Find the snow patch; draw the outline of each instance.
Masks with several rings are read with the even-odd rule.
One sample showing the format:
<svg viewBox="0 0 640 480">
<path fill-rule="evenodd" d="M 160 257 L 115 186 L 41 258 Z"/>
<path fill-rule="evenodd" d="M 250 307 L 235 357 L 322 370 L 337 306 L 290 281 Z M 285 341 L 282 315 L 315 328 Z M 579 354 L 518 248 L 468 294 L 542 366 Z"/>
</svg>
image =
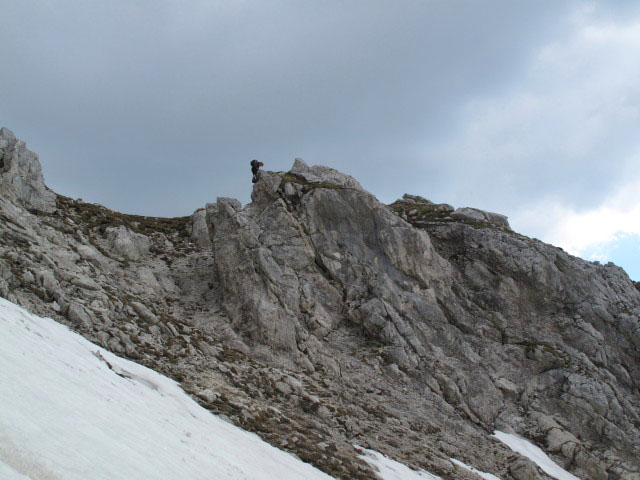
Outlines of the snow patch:
<svg viewBox="0 0 640 480">
<path fill-rule="evenodd" d="M 377 474 L 381 480 L 443 480 L 439 477 L 431 474 L 423 470 L 416 471 L 411 469 L 405 465 L 391 459 L 378 452 L 354 445 L 362 454 L 358 456 L 369 464 Z"/>
<path fill-rule="evenodd" d="M 454 458 L 450 458 L 451 462 L 467 470 L 477 474 L 477 475 L 486 480 L 502 480 L 496 476 L 489 473 L 483 472 L 478 470 L 473 467 L 469 466 L 462 462 Z"/>
<path fill-rule="evenodd" d="M 31 480 L 31 478 L 21 474 L 17 472 L 0 458 L 0 478 L 7 480 Z M 37 477 L 40 478 L 46 478 L 44 477 Z"/>
<path fill-rule="evenodd" d="M 223 421 L 198 405 L 172 380 L 136 363 L 115 356 L 52 320 L 38 317 L 0 297 L 0 384 L 3 390 L 0 399 L 0 478 L 12 480 L 35 478 L 46 480 L 108 480 L 119 478 L 170 480 L 181 478 L 193 480 L 220 478 L 227 480 L 330 480 L 326 474 L 263 441 L 258 437 Z"/>
<path fill-rule="evenodd" d="M 497 438 L 515 452 L 520 454 L 531 460 L 543 470 L 548 475 L 558 480 L 580 480 L 579 478 L 563 469 L 554 462 L 538 447 L 526 440 L 515 435 L 506 433 L 496 430 L 492 436 Z"/>
</svg>

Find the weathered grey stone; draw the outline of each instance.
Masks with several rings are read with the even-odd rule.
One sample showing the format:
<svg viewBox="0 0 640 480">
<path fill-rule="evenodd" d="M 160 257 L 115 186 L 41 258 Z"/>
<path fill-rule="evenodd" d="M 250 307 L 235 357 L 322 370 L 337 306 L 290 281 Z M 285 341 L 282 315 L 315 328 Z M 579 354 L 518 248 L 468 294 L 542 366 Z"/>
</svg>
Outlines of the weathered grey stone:
<svg viewBox="0 0 640 480">
<path fill-rule="evenodd" d="M 160 336 L 161 332 L 160 326 L 159 328 L 158 325 L 153 324 L 147 327 L 150 334 L 154 337 L 156 337 Z"/>
<path fill-rule="evenodd" d="M 280 381 L 275 383 L 275 389 L 281 393 L 282 394 L 286 396 L 290 395 L 293 391 L 292 387 L 286 383 Z"/>
<path fill-rule="evenodd" d="M 76 273 L 71 280 L 72 284 L 82 289 L 89 290 L 98 290 L 99 288 L 98 284 L 93 280 L 87 276 L 82 274 Z"/>
<path fill-rule="evenodd" d="M 208 388 L 210 389 L 205 389 L 197 393 L 198 396 L 203 400 L 210 403 L 215 402 L 218 398 L 218 396 L 212 389 Z"/>
<path fill-rule="evenodd" d="M 454 207 L 449 204 L 443 203 L 441 204 L 434 204 L 430 207 L 436 212 L 443 213 L 450 213 L 454 211 Z"/>
<path fill-rule="evenodd" d="M 336 170 L 323 166 L 316 166 L 310 167 L 300 158 L 296 158 L 290 173 L 298 175 L 304 178 L 307 182 L 316 183 L 320 183 L 325 182 L 340 185 L 349 188 L 360 190 L 362 190 L 361 186 L 355 179 Z"/>
<path fill-rule="evenodd" d="M 510 228 L 508 221 L 506 216 L 499 214 L 468 207 L 459 208 L 451 213 L 451 217 L 457 220 L 472 222 L 486 222 L 499 227 Z"/>
<path fill-rule="evenodd" d="M 325 419 L 325 420 L 330 418 L 331 417 L 331 413 L 329 409 L 325 406 L 324 405 L 320 405 L 317 410 L 317 414 L 319 418 Z"/>
<path fill-rule="evenodd" d="M 52 295 L 58 289 L 59 285 L 52 271 L 46 270 L 38 270 L 36 273 L 36 279 L 39 285 L 43 287 L 48 294 Z"/>
<path fill-rule="evenodd" d="M 170 323 L 169 322 L 166 326 L 173 336 L 177 337 L 179 334 L 179 333 L 174 325 Z"/>
<path fill-rule="evenodd" d="M 566 431 L 560 428 L 552 428 L 547 434 L 547 444 L 549 451 L 554 452 L 563 451 L 564 453 L 573 452 L 575 445 L 581 444 L 580 443 L 577 438 L 569 432 Z M 567 450 L 565 450 L 565 446 L 567 446 Z M 567 445 L 568 444 L 572 445 L 572 447 Z"/>
<path fill-rule="evenodd" d="M 67 315 L 68 315 L 70 321 L 77 325 L 88 329 L 93 326 L 94 320 L 89 312 L 81 305 L 75 302 L 71 302 L 69 306 Z"/>
<path fill-rule="evenodd" d="M 0 278 L 0 297 L 6 298 L 8 296 L 9 292 L 9 288 L 8 283 L 4 278 Z"/>
<path fill-rule="evenodd" d="M 9 280 L 13 275 L 11 269 L 7 263 L 1 259 L 0 260 L 0 279 L 7 280 Z"/>
<path fill-rule="evenodd" d="M 488 221 L 484 211 L 478 209 L 465 207 L 456 209 L 451 215 L 452 218 L 463 221 L 479 222 L 483 222 Z"/>
<path fill-rule="evenodd" d="M 27 284 L 32 284 L 35 282 L 35 278 L 34 274 L 30 271 L 27 271 L 22 274 L 22 280 Z"/>
<path fill-rule="evenodd" d="M 267 204 L 276 200 L 278 197 L 277 191 L 283 181 L 280 175 L 267 171 L 262 171 L 260 177 L 260 178 L 253 188 L 251 197 L 253 202 L 258 205 L 263 204 Z"/>
<path fill-rule="evenodd" d="M 79 256 L 84 259 L 101 266 L 103 266 L 109 260 L 101 252 L 97 250 L 94 246 L 85 244 L 81 244 L 76 247 L 76 250 Z"/>
<path fill-rule="evenodd" d="M 109 243 L 109 247 L 118 254 L 130 260 L 139 260 L 149 253 L 150 243 L 148 237 L 131 231 L 123 225 L 119 227 L 109 227 L 107 230 L 107 236 Z"/>
<path fill-rule="evenodd" d="M 537 469 L 535 465 L 530 460 L 524 459 L 517 459 L 509 468 L 509 472 L 514 480 L 543 480 L 543 477 L 539 474 Z"/>
<path fill-rule="evenodd" d="M 496 213 L 490 212 L 485 212 L 485 214 L 491 224 L 499 227 L 510 228 L 508 221 L 508 217 L 504 215 Z"/>
<path fill-rule="evenodd" d="M 395 347 L 387 350 L 387 354 L 392 363 L 396 364 L 399 367 L 408 370 L 416 367 L 418 363 L 412 356 L 408 355 L 405 349 L 401 347 Z"/>
<path fill-rule="evenodd" d="M 581 448 L 580 450 L 575 453 L 574 460 L 577 465 L 578 465 L 583 478 L 603 479 L 608 478 L 607 465 L 599 459 Z M 636 471 L 634 476 L 633 474 L 628 476 L 626 472 L 623 474 L 622 478 L 628 478 L 633 479 L 634 477 L 638 478 L 638 471 Z"/>
<path fill-rule="evenodd" d="M 56 207 L 55 194 L 45 186 L 40 162 L 37 155 L 27 149 L 25 143 L 16 139 L 13 133 L 6 128 L 0 128 L 0 194 L 13 198 L 27 208 L 49 213 L 55 211 Z"/>
<path fill-rule="evenodd" d="M 520 392 L 518 387 L 516 384 L 505 378 L 499 378 L 494 381 L 496 387 L 501 391 L 502 391 L 505 396 L 509 396 L 512 399 L 517 399 Z"/>
<path fill-rule="evenodd" d="M 393 363 L 392 364 L 386 365 L 384 368 L 385 372 L 392 378 L 396 380 L 401 380 L 403 377 L 403 375 L 399 368 L 397 364 Z"/>
<path fill-rule="evenodd" d="M 402 198 L 403 201 L 410 203 L 420 204 L 427 205 L 433 205 L 433 202 L 432 202 L 421 196 L 416 195 L 404 194 Z"/>
<path fill-rule="evenodd" d="M 134 300 L 131 305 L 135 312 L 146 321 L 154 325 L 158 323 L 159 321 L 158 317 L 148 308 L 143 304 Z"/>
<path fill-rule="evenodd" d="M 192 216 L 191 236 L 198 244 L 201 248 L 211 248 L 212 244 L 207 223 L 206 214 L 206 210 L 203 208 L 195 211 Z"/>
</svg>

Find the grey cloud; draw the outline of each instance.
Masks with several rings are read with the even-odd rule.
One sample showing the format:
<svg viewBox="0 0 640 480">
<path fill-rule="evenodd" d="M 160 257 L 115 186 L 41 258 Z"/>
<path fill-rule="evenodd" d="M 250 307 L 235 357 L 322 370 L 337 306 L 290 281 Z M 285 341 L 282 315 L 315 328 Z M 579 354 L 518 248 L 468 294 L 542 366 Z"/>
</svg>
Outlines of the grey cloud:
<svg viewBox="0 0 640 480">
<path fill-rule="evenodd" d="M 477 96 L 497 95 L 516 82 L 541 44 L 561 34 L 576 3 L 491 1 L 355 1 L 347 2 L 283 1 L 275 2 L 79 1 L 57 2 L 0 0 L 5 27 L 0 31 L 1 81 L 0 120 L 41 155 L 47 181 L 57 191 L 124 211 L 158 215 L 183 215 L 220 195 L 249 200 L 248 160 L 259 157 L 273 170 L 287 170 L 295 156 L 343 170 L 357 177 L 365 187 L 388 202 L 408 190 L 451 202 L 473 200 L 480 206 L 501 202 L 495 191 L 481 190 L 476 198 L 459 193 L 470 190 L 469 183 L 459 180 L 474 169 L 470 159 L 424 158 L 424 145 L 455 141 L 460 128 L 460 107 Z M 616 4 L 620 12 L 632 7 Z"/>
</svg>

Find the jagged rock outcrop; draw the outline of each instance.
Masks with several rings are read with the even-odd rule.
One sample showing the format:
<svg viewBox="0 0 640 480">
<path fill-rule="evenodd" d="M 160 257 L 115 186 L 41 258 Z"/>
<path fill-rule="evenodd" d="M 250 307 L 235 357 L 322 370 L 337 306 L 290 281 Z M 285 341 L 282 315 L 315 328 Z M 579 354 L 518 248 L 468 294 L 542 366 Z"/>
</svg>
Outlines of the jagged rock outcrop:
<svg viewBox="0 0 640 480">
<path fill-rule="evenodd" d="M 328 167 L 318 165 L 310 167 L 301 158 L 296 158 L 292 167 L 289 173 L 301 177 L 305 182 L 313 184 L 320 184 L 325 183 L 329 185 L 336 185 L 357 190 L 362 190 L 361 186 L 355 179 L 336 170 Z"/>
<path fill-rule="evenodd" d="M 291 183 L 278 174 L 264 172 L 254 194 L 254 204 L 244 210 L 233 200 L 219 199 L 210 219 L 216 266 L 223 293 L 223 303 L 230 317 L 243 333 L 252 333 L 252 345 L 268 345 L 270 354 L 286 352 L 296 355 L 298 364 L 309 366 L 316 342 L 334 330 L 346 318 L 360 322 L 375 335 L 385 337 L 397 346 L 399 358 L 417 366 L 417 355 L 423 355 L 417 318 L 429 315 L 442 315 L 431 292 L 446 281 L 448 265 L 435 252 L 426 233 L 411 227 L 367 192 L 345 185 L 355 185 L 346 177 L 339 183 L 330 183 L 327 178 L 319 177 L 323 183 L 306 183 L 306 178 L 293 176 Z M 412 291 L 406 291 L 402 285 L 415 280 L 418 286 L 430 295 L 426 301 Z M 340 181 L 340 177 L 333 172 L 329 179 Z M 410 311 L 414 319 L 401 318 Z M 310 337 L 310 346 L 301 347 Z M 269 193 L 262 193 L 261 188 L 268 189 Z"/>
<path fill-rule="evenodd" d="M 290 173 L 263 172 L 253 189 L 252 203 L 243 207 L 236 199 L 220 198 L 187 218 L 167 219 L 130 216 L 56 195 L 54 208 L 35 208 L 29 195 L 6 185 L 24 185 L 40 164 L 22 163 L 22 180 L 3 183 L 0 198 L 0 294 L 40 314 L 53 316 L 101 345 L 176 378 L 199 402 L 341 479 L 374 478 L 374 473 L 356 457 L 352 444 L 373 448 L 412 466 L 421 467 L 448 479 L 467 477 L 449 460 L 452 456 L 505 480 L 547 478 L 544 473 L 488 435 L 495 429 L 516 433 L 537 443 L 560 464 L 582 479 L 640 479 L 640 292 L 619 267 L 585 262 L 555 247 L 514 233 L 503 215 L 433 203 L 420 196 L 407 195 L 390 206 L 382 204 L 353 178 L 326 167 L 310 167 L 297 158 Z"/>
<path fill-rule="evenodd" d="M 11 131 L 6 128 L 0 128 L 0 192 L 4 197 L 13 199 L 28 208 L 50 213 L 55 210 L 55 194 L 45 186 L 40 163 L 36 154 L 28 150 L 25 143 L 17 139 Z"/>
<path fill-rule="evenodd" d="M 289 352 L 299 365 L 330 367 L 338 355 L 327 355 L 327 341 L 338 341 L 341 323 L 357 325 L 385 351 L 382 362 L 393 376 L 407 375 L 440 395 L 475 424 L 487 429 L 541 432 L 550 450 L 561 454 L 568 465 L 574 464 L 589 478 L 606 478 L 607 470 L 634 459 L 633 451 L 638 445 L 638 332 L 639 298 L 629 278 L 617 267 L 596 265 L 576 259 L 558 249 L 512 233 L 505 216 L 474 209 L 454 209 L 407 195 L 394 209 L 421 228 L 415 229 L 366 192 L 317 173 L 309 179 L 292 173 L 281 175 L 266 172 L 254 193 L 254 204 L 242 209 L 221 198 L 211 216 L 215 257 L 223 291 L 223 302 L 238 330 L 251 333 L 247 339 L 258 349 L 267 344 L 269 354 Z M 612 450 L 594 456 L 595 442 Z M 553 428 L 539 419 L 562 418 Z M 241 275 L 231 275 L 233 265 L 242 265 Z M 618 450 L 630 453 L 617 459 L 612 452 Z"/>
</svg>

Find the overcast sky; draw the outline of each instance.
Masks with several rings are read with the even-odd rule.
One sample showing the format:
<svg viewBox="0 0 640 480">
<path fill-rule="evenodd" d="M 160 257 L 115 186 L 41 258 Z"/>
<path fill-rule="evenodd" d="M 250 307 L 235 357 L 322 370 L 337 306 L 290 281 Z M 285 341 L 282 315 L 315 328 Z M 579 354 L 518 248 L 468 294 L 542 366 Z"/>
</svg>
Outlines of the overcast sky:
<svg viewBox="0 0 640 480">
<path fill-rule="evenodd" d="M 481 208 L 508 215 L 515 230 L 559 246 L 590 260 L 612 261 L 624 267 L 633 279 L 640 281 L 640 3 L 635 1 L 359 0 L 0 0 L 0 126 L 8 127 L 41 157 L 47 184 L 57 192 L 129 213 L 162 216 L 186 215 L 220 196 L 232 196 L 248 203 L 251 185 L 248 161 L 256 157 L 273 170 L 288 170 L 296 156 L 350 173 L 382 201 L 389 203 L 405 193 L 420 194 L 434 201 Z"/>
</svg>

